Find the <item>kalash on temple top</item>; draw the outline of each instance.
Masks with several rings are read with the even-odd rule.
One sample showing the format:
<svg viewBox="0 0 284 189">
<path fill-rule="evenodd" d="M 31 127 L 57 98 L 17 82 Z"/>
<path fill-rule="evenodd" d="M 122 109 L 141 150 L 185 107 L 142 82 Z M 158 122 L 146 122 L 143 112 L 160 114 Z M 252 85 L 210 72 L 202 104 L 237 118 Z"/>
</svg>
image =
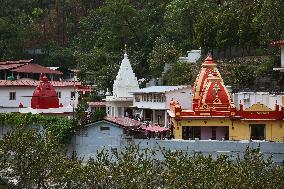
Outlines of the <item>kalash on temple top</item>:
<svg viewBox="0 0 284 189">
<path fill-rule="evenodd" d="M 284 129 L 283 122 L 284 114 L 283 107 L 280 108 L 276 102 L 274 111 L 263 104 L 257 103 L 246 109 L 243 108 L 242 102 L 240 102 L 240 109 L 237 110 L 226 87 L 216 64 L 211 56 L 208 56 L 203 63 L 195 81 L 192 94 L 192 110 L 183 110 L 178 101 L 171 100 L 169 114 L 171 118 L 171 125 L 174 136 L 178 139 L 193 139 L 197 138 L 202 139 L 218 139 L 241 140 L 255 139 L 258 140 L 284 141 Z"/>
</svg>

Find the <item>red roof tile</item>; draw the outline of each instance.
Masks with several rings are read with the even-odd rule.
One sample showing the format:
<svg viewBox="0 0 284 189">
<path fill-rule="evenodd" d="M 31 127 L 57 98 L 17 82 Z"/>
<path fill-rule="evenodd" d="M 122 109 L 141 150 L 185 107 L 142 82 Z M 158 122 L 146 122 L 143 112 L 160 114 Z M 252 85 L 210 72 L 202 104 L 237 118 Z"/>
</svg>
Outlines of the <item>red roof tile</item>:
<svg viewBox="0 0 284 189">
<path fill-rule="evenodd" d="M 30 60 L 22 60 L 12 61 L 8 61 L 0 62 L 0 64 L 25 64 L 30 63 L 34 60 L 32 59 L 28 59 Z"/>
<path fill-rule="evenodd" d="M 142 129 L 146 131 L 153 132 L 163 132 L 170 131 L 168 130 L 170 129 L 159 126 L 155 125 L 148 125 L 150 126 L 143 125 L 142 127 L 141 125 L 141 129 Z"/>
<path fill-rule="evenodd" d="M 24 64 L 0 64 L 0 70 L 5 70 L 14 69 L 21 66 L 26 65 Z"/>
<path fill-rule="evenodd" d="M 37 64 L 27 64 L 25 65 L 20 67 L 12 70 L 11 71 L 22 73 L 38 73 L 53 74 L 57 74 L 62 75 L 63 73 L 59 71 L 50 69 Z"/>
<path fill-rule="evenodd" d="M 30 80 L 12 80 L 14 81 L 8 80 L 0 80 L 0 87 L 17 86 L 19 87 L 24 86 L 30 86 L 34 87 L 39 85 L 40 81 Z M 58 81 L 51 81 L 51 84 L 55 87 L 73 87 L 75 85 L 76 87 L 81 85 L 81 82 L 74 82 L 76 83 L 69 81 L 64 81 L 66 82 Z"/>
<path fill-rule="evenodd" d="M 136 120 L 126 117 L 105 117 L 104 119 L 111 122 L 119 125 L 126 128 L 137 127 L 139 127 L 142 123 Z"/>
<path fill-rule="evenodd" d="M 96 101 L 98 102 L 88 102 L 88 105 L 92 107 L 102 107 L 106 106 L 106 102 L 102 102 Z"/>
</svg>

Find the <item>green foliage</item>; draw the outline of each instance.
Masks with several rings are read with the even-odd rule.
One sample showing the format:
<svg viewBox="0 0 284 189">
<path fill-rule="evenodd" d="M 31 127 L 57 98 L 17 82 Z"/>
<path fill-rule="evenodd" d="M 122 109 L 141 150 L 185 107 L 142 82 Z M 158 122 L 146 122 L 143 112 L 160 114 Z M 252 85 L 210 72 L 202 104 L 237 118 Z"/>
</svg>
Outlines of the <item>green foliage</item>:
<svg viewBox="0 0 284 189">
<path fill-rule="evenodd" d="M 8 134 L 0 142 L 0 170 L 1 174 L 10 180 L 15 179 L 18 181 L 14 188 L 68 188 L 72 189 L 111 188 L 121 189 L 126 188 L 137 188 L 141 189 L 154 188 L 202 188 L 235 189 L 237 185 L 240 188 L 257 188 L 261 189 L 272 188 L 279 189 L 284 187 L 284 170 L 283 166 L 273 164 L 270 158 L 265 159 L 258 149 L 248 149 L 233 161 L 227 156 L 221 155 L 214 159 L 210 156 L 206 156 L 201 154 L 190 154 L 180 151 L 170 151 L 159 149 L 140 149 L 139 146 L 129 146 L 121 151 L 114 151 L 110 152 L 105 150 L 98 152 L 95 159 L 91 159 L 83 165 L 77 160 L 75 156 L 71 159 L 65 158 L 62 149 L 57 140 L 50 135 L 42 136 L 35 130 L 20 127 Z"/>
<path fill-rule="evenodd" d="M 164 38 L 157 38 L 156 42 L 155 40 L 155 45 L 150 55 L 149 62 L 152 77 L 159 77 L 163 71 L 165 64 L 173 64 L 177 61 L 180 54 L 179 52 L 171 42 L 168 42 L 168 40 Z"/>
<path fill-rule="evenodd" d="M 247 54 L 256 50 L 263 54 L 275 56 L 279 56 L 279 49 L 276 54 L 266 50 L 270 41 L 283 39 L 284 2 L 271 0 L 254 0 L 250 1 L 232 0 L 167 0 L 135 1 L 123 0 L 91 1 L 83 0 L 45 1 L 31 0 L 18 2 L 9 0 L 2 0 L 0 6 L 1 10 L 0 17 L 0 60 L 32 58 L 38 63 L 48 66 L 61 66 L 81 69 L 80 78 L 83 82 L 95 83 L 99 90 L 111 89 L 114 78 L 117 72 L 118 63 L 122 58 L 125 43 L 128 54 L 137 77 L 146 79 L 161 76 L 165 62 L 177 62 L 176 56 L 189 50 L 202 48 L 202 54 L 206 54 L 214 49 L 221 51 L 228 52 L 225 56 L 230 57 L 232 47 L 242 49 L 242 55 Z M 37 55 L 31 55 L 24 52 L 25 49 L 39 49 L 44 49 L 45 54 Z M 273 72 L 273 77 L 278 77 L 277 73 Z"/>
<path fill-rule="evenodd" d="M 11 132 L 4 136 L 3 140 L 0 141 L 0 159 L 2 166 L 0 172 L 4 173 L 3 177 L 14 178 L 17 180 L 17 188 L 46 188 L 50 181 L 50 178 L 56 177 L 58 175 L 55 175 L 58 164 L 64 160 L 64 155 L 61 146 L 57 141 L 52 135 L 47 134 L 45 138 L 40 135 L 37 130 L 32 129 L 28 129 L 24 126 L 19 126 L 16 130 L 12 130 Z"/>
<path fill-rule="evenodd" d="M 45 130 L 46 128 L 46 132 L 49 132 L 59 140 L 59 141 L 64 143 L 69 141 L 70 137 L 70 131 L 74 124 L 72 120 L 69 120 L 65 118 L 57 117 L 50 117 L 41 115 L 25 114 L 10 113 L 8 114 L 0 114 L 0 127 L 9 127 L 13 129 L 17 129 L 19 127 L 28 126 L 33 127 L 42 126 Z"/>
<path fill-rule="evenodd" d="M 219 70 L 226 85 L 231 85 L 233 88 L 233 90 L 237 90 L 245 88 L 252 88 L 257 87 L 255 81 L 256 81 L 260 78 L 271 75 L 273 71 L 273 60 L 269 57 L 256 57 L 254 58 L 237 58 L 230 60 L 226 59 L 223 61 L 218 62 L 219 68 Z M 271 90 L 275 90 L 275 85 L 271 85 L 271 83 L 270 82 L 270 86 L 262 86 Z"/>
<path fill-rule="evenodd" d="M 174 64 L 173 64 L 171 69 L 164 75 L 163 80 L 165 85 L 193 85 L 194 82 L 199 70 L 200 65 L 198 64 L 192 64 L 184 62 L 178 62 Z"/>
<path fill-rule="evenodd" d="M 106 115 L 106 111 L 103 109 L 96 109 L 95 111 L 91 113 L 91 117 L 90 117 L 92 122 L 95 122 L 103 119 Z"/>
<path fill-rule="evenodd" d="M 76 68 L 76 64 L 71 64 L 76 61 L 75 60 L 74 53 L 72 49 L 70 48 L 64 48 L 60 46 L 54 41 L 50 41 L 43 49 L 47 55 L 43 58 L 42 59 L 42 64 L 46 65 L 47 66 L 51 66 L 69 68 Z"/>
<path fill-rule="evenodd" d="M 112 87 L 113 81 L 116 75 L 118 70 L 118 66 L 117 61 L 118 61 L 113 53 L 109 53 L 102 49 L 98 48 L 93 48 L 90 52 L 86 53 L 82 52 L 77 52 L 76 57 L 77 61 L 80 66 L 80 71 L 78 75 L 81 81 L 86 82 L 94 82 L 96 85 L 98 90 L 106 90 L 106 88 L 112 89 Z"/>
</svg>

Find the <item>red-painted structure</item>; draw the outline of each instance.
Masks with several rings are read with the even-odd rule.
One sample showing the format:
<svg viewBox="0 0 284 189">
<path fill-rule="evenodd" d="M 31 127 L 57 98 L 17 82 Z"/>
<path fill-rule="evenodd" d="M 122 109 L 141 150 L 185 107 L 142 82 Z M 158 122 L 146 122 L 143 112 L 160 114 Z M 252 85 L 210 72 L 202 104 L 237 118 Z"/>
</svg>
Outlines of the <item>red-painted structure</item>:
<svg viewBox="0 0 284 189">
<path fill-rule="evenodd" d="M 36 109 L 41 109 L 58 108 L 60 107 L 59 100 L 58 98 L 55 90 L 51 83 L 49 82 L 47 77 L 42 75 L 40 78 L 40 83 L 36 88 L 33 94 L 31 101 L 31 108 Z"/>
<path fill-rule="evenodd" d="M 193 89 L 193 101 L 192 110 L 183 110 L 179 103 L 175 101 L 171 101 L 171 111 L 175 113 L 174 115 L 177 119 L 182 118 L 200 119 L 201 118 L 213 118 L 228 117 L 232 119 L 250 119 L 259 120 L 268 119 L 279 120 L 283 120 L 284 116 L 284 112 L 283 108 L 280 108 L 279 105 L 275 104 L 275 111 L 262 104 L 256 104 L 249 108 L 244 110 L 243 106 L 240 101 L 240 110 L 237 110 L 226 88 L 219 72 L 217 68 L 217 64 L 214 63 L 212 57 L 208 56 L 203 63 L 195 81 Z"/>
<path fill-rule="evenodd" d="M 248 108 L 244 109 L 240 101 L 240 109 L 237 110 L 226 88 L 216 65 L 210 56 L 205 59 L 205 60 L 194 83 L 192 104 L 193 110 L 186 110 L 182 108 L 178 101 L 171 100 L 169 114 L 171 118 L 171 130 L 175 138 L 188 140 L 198 138 L 202 140 L 212 139 L 213 140 L 246 140 L 250 139 L 255 140 L 284 141 L 284 124 L 283 120 L 284 116 L 284 108 L 279 106 L 276 101 L 275 109 L 271 109 L 263 104 L 260 103 L 254 104 Z"/>
</svg>

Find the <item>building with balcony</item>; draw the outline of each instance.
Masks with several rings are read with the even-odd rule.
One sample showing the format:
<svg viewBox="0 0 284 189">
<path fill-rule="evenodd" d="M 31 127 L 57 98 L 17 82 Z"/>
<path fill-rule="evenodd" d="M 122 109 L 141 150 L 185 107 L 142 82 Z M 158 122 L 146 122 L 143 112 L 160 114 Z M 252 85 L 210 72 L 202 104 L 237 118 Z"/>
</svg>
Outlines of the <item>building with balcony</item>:
<svg viewBox="0 0 284 189">
<path fill-rule="evenodd" d="M 144 121 L 149 121 L 153 124 L 161 125 L 167 127 L 169 119 L 166 111 L 170 109 L 170 101 L 173 99 L 177 100 L 181 104 L 187 109 L 191 109 L 191 97 L 192 93 L 191 90 L 191 86 L 153 86 L 145 88 L 130 92 L 134 95 L 133 106 L 135 109 L 134 117 L 138 118 Z"/>
</svg>

